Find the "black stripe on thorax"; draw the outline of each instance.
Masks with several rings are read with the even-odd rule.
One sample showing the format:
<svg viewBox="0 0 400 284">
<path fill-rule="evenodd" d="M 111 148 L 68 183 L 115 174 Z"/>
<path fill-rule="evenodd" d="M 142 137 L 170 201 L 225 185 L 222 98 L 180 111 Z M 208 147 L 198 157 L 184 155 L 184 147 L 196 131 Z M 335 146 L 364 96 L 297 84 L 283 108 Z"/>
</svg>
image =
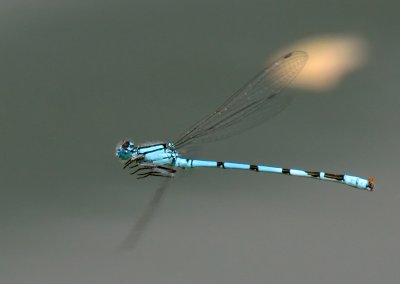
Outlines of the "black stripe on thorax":
<svg viewBox="0 0 400 284">
<path fill-rule="evenodd" d="M 142 150 L 143 152 L 143 154 L 151 153 L 154 152 L 159 151 L 163 149 L 167 149 L 167 144 L 163 143 L 165 144 L 156 144 L 145 146 L 138 147 L 138 151 Z M 158 146 L 162 146 L 163 148 L 156 149 L 149 151 L 145 151 L 146 148 L 156 147 Z"/>
<path fill-rule="evenodd" d="M 137 147 L 140 149 L 144 149 L 158 146 L 163 146 L 161 147 L 166 148 L 167 146 L 167 144 L 165 143 L 156 143 L 158 144 L 154 144 L 141 146 Z"/>
</svg>

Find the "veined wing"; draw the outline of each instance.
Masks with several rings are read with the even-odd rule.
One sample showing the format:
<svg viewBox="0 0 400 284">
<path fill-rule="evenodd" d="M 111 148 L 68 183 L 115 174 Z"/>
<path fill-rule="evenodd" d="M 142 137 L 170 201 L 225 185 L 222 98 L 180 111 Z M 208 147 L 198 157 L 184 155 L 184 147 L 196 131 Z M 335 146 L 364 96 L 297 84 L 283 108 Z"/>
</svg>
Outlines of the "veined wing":
<svg viewBox="0 0 400 284">
<path fill-rule="evenodd" d="M 308 58 L 307 53 L 300 51 L 295 51 L 285 55 L 264 69 L 234 94 L 212 113 L 195 124 L 180 137 L 174 144 L 176 148 L 181 148 L 190 144 L 204 143 L 218 140 L 226 138 L 264 122 L 277 114 L 285 108 L 291 100 L 290 96 L 280 93 L 300 72 L 304 66 Z"/>
</svg>

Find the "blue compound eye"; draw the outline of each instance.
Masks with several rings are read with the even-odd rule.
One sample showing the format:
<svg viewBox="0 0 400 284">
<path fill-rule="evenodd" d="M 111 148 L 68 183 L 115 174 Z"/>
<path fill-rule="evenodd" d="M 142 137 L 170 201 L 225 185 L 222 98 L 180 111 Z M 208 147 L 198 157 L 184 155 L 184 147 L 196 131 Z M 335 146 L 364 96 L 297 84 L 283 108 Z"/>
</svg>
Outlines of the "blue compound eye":
<svg viewBox="0 0 400 284">
<path fill-rule="evenodd" d="M 135 154 L 136 150 L 133 142 L 129 140 L 125 140 L 127 141 L 123 141 L 117 145 L 115 154 L 120 158 L 123 160 L 126 160 L 132 158 Z"/>
</svg>

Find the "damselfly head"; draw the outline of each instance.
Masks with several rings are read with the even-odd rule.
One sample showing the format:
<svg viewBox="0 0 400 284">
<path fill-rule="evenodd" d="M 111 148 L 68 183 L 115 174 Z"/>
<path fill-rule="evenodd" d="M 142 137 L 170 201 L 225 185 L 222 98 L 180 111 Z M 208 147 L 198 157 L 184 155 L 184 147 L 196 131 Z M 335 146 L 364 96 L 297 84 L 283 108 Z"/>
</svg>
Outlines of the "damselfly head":
<svg viewBox="0 0 400 284">
<path fill-rule="evenodd" d="M 137 150 L 132 140 L 125 140 L 117 144 L 116 151 L 116 156 L 123 160 L 127 160 L 132 158 L 132 157 L 136 156 L 137 152 Z"/>
</svg>

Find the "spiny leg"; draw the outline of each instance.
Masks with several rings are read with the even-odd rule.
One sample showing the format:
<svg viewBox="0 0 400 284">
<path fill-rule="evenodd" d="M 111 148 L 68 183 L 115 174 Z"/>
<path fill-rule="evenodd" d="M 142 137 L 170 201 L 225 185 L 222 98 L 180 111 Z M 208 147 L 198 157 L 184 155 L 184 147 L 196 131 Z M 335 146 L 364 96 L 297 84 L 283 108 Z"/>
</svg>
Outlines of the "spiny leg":
<svg viewBox="0 0 400 284">
<path fill-rule="evenodd" d="M 156 167 L 157 167 L 157 165 L 150 163 L 137 163 L 137 164 L 130 166 L 129 165 L 129 169 L 133 169 L 139 167 L 139 168 L 134 171 L 130 173 L 132 175 L 143 170 L 147 170 L 152 169 Z"/>
<path fill-rule="evenodd" d="M 130 165 L 135 162 L 137 163 L 140 160 L 144 158 L 144 155 L 140 154 L 142 155 L 139 155 L 135 157 L 128 160 L 124 165 L 123 169 L 125 169 Z M 133 168 L 137 166 L 138 164 L 134 165 L 129 168 Z"/>
<path fill-rule="evenodd" d="M 145 178 L 150 176 L 169 177 L 173 177 L 176 171 L 175 169 L 164 166 L 157 165 L 151 164 L 141 164 L 142 167 L 138 169 L 131 173 L 132 174 L 137 174 L 139 180 L 140 179 Z"/>
<path fill-rule="evenodd" d="M 138 174 L 138 175 L 137 179 L 141 179 L 151 176 L 164 177 L 168 177 L 168 176 L 160 174 L 157 172 L 150 172 L 146 173 Z"/>
<path fill-rule="evenodd" d="M 165 177 L 170 178 L 174 177 L 174 174 L 169 172 L 151 171 L 152 172 L 142 173 L 138 174 L 138 175 L 137 179 L 140 179 L 145 178 L 150 176 L 161 177 Z"/>
<path fill-rule="evenodd" d="M 138 169 L 137 169 L 131 173 L 129 174 L 133 175 L 138 173 L 144 170 L 149 170 L 149 168 L 140 168 Z"/>
</svg>

